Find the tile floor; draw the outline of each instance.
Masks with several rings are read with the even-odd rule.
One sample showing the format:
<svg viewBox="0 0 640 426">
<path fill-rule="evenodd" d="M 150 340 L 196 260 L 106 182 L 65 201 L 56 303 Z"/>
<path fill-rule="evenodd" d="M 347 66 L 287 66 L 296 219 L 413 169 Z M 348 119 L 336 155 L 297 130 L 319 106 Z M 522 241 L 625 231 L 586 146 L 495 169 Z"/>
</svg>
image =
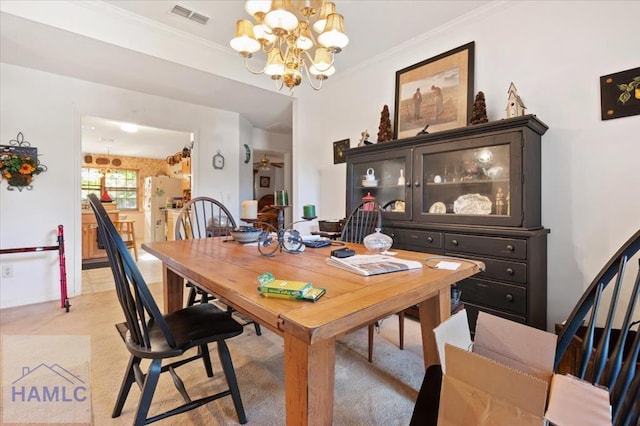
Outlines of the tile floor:
<svg viewBox="0 0 640 426">
<path fill-rule="evenodd" d="M 82 294 L 87 294 L 115 289 L 114 288 L 113 276 L 109 267 L 82 270 Z M 162 272 L 161 263 L 158 259 L 140 248 L 138 251 L 138 260 L 137 265 L 148 284 L 162 282 Z"/>
</svg>

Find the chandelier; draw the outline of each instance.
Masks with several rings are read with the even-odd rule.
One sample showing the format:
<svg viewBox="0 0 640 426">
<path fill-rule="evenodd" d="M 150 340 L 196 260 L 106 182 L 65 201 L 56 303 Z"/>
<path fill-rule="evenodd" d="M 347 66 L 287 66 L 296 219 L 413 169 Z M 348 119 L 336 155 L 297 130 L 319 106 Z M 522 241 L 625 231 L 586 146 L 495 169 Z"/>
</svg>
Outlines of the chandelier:
<svg viewBox="0 0 640 426">
<path fill-rule="evenodd" d="M 349 42 L 343 28 L 343 16 L 335 12 L 335 4 L 329 1 L 313 0 L 275 0 L 271 1 L 247 0 L 245 4 L 245 11 L 255 19 L 255 24 L 248 20 L 242 19 L 237 21 L 235 37 L 230 42 L 231 47 L 243 56 L 247 70 L 254 74 L 268 74 L 275 82 L 279 91 L 285 86 L 291 91 L 301 83 L 304 75 L 314 90 L 321 90 L 323 81 L 335 73 L 334 58 Z M 262 70 L 255 71 L 249 66 L 248 59 L 261 49 L 266 55 L 266 62 Z M 311 27 L 318 34 L 316 40 L 311 31 Z M 315 86 L 313 80 L 319 81 Z"/>
</svg>

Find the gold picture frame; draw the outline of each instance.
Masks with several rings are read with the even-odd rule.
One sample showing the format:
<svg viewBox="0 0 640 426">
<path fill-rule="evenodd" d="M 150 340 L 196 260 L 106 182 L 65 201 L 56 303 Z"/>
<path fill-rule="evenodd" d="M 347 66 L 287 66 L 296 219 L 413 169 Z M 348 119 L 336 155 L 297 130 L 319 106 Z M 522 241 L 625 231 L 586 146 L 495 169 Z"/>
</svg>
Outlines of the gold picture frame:
<svg viewBox="0 0 640 426">
<path fill-rule="evenodd" d="M 474 84 L 474 57 L 475 43 L 471 42 L 434 57 L 400 70 L 396 72 L 394 123 L 394 140 L 414 136 L 427 127 L 429 133 L 468 125 L 473 102 Z"/>
</svg>

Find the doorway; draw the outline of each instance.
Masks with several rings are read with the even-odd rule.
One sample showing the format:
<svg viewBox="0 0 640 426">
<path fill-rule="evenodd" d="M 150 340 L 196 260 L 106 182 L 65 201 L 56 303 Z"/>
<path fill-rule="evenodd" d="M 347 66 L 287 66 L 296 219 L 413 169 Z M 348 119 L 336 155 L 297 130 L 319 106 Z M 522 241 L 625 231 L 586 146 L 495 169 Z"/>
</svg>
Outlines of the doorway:
<svg viewBox="0 0 640 426">
<path fill-rule="evenodd" d="M 254 199 L 258 200 L 262 197 L 269 194 L 273 194 L 274 190 L 285 188 L 284 175 L 285 167 L 284 154 L 270 151 L 255 150 L 255 154 L 253 166 L 254 179 L 253 190 Z"/>
<path fill-rule="evenodd" d="M 82 269 L 87 269 L 107 266 L 106 255 L 98 243 L 95 220 L 86 200 L 87 193 L 94 193 L 106 201 L 105 206 L 110 212 L 114 221 L 128 222 L 135 240 L 133 243 L 138 249 L 143 242 L 155 240 L 154 234 L 166 235 L 166 213 L 158 209 L 168 207 L 167 196 L 171 200 L 190 196 L 191 184 L 190 170 L 184 168 L 183 159 L 190 165 L 191 159 L 193 133 L 156 128 L 98 117 L 84 116 L 82 120 L 82 136 L 81 140 L 82 156 L 81 170 L 82 198 L 80 204 L 82 220 Z M 145 203 L 145 182 L 149 177 L 165 176 L 170 179 L 174 191 L 163 198 L 164 205 L 153 205 L 155 215 L 151 216 L 150 202 Z"/>
</svg>

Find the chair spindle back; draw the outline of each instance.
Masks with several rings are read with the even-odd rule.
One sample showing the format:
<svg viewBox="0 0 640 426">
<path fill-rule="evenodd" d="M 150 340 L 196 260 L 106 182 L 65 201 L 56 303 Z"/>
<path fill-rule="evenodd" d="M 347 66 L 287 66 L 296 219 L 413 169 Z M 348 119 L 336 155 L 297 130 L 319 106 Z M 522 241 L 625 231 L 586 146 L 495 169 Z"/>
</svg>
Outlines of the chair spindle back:
<svg viewBox="0 0 640 426">
<path fill-rule="evenodd" d="M 230 231 L 236 228 L 236 223 L 230 211 L 220 202 L 212 198 L 206 197 L 196 197 L 185 204 L 179 213 L 176 219 L 175 230 L 175 240 L 190 239 L 199 239 L 209 237 L 230 235 Z"/>
<path fill-rule="evenodd" d="M 131 339 L 143 349 L 151 350 L 151 344 L 148 327 L 151 322 L 155 322 L 161 329 L 169 347 L 176 347 L 176 342 L 165 321 L 162 314 L 153 297 L 143 277 L 108 214 L 95 194 L 89 194 L 88 198 L 98 223 L 98 230 L 106 250 L 109 262 L 114 278 L 117 296 L 123 311 L 130 334 Z"/>
<path fill-rule="evenodd" d="M 640 258 L 637 263 L 631 260 L 640 252 L 640 229 L 617 252 L 594 279 L 568 318 L 559 335 L 555 361 L 555 371 L 578 330 L 584 331 L 574 371 L 569 372 L 582 379 L 609 388 L 612 409 L 613 424 L 638 424 L 640 414 L 640 319 L 640 311 L 637 307 L 640 296 Z M 625 274 L 628 268 L 632 270 L 630 274 Z"/>
<path fill-rule="evenodd" d="M 366 236 L 375 232 L 375 228 L 382 228 L 382 208 L 379 203 L 372 201 L 365 201 L 358 204 L 350 214 L 344 224 L 341 236 L 341 241 L 361 244 Z"/>
</svg>

